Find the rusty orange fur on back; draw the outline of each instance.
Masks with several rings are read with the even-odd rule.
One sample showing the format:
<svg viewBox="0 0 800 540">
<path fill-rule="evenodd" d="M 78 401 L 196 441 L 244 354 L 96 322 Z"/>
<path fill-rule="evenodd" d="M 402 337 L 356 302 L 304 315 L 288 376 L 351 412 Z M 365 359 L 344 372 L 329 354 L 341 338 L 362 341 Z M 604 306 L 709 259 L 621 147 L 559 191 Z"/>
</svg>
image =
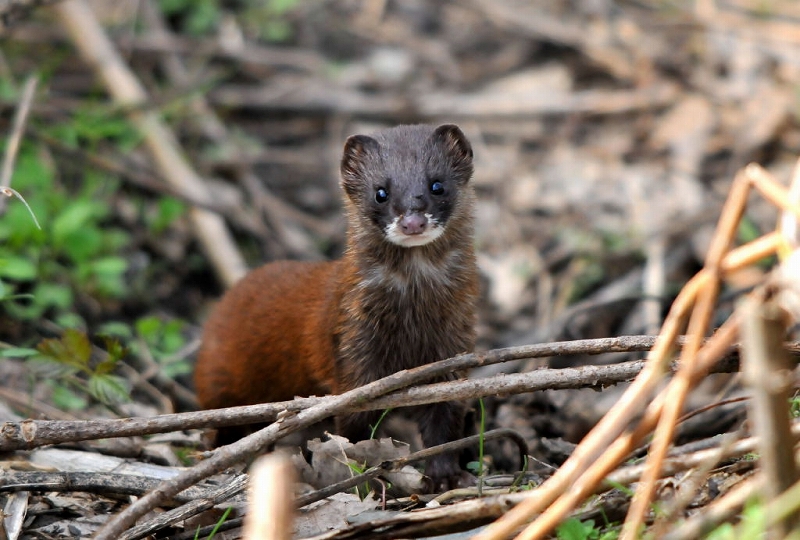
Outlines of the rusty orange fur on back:
<svg viewBox="0 0 800 540">
<path fill-rule="evenodd" d="M 215 408 L 289 400 L 297 396 L 324 395 L 334 390 L 335 382 L 331 336 L 335 308 L 339 261 L 314 263 L 287 261 L 280 261 L 265 265 L 253 271 L 230 290 L 215 308 L 205 325 L 203 345 L 200 350 L 195 375 L 195 383 L 198 399 L 204 408 Z"/>
</svg>

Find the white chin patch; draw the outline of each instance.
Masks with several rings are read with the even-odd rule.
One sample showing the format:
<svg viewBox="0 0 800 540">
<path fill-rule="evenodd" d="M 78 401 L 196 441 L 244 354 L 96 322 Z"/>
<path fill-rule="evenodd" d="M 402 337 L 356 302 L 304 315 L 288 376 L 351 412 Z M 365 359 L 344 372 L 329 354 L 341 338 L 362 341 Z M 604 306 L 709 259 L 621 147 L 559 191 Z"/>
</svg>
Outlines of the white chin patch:
<svg viewBox="0 0 800 540">
<path fill-rule="evenodd" d="M 404 247 L 413 247 L 425 245 L 433 241 L 443 234 L 444 229 L 431 219 L 428 215 L 428 223 L 425 230 L 421 234 L 408 235 L 403 233 L 398 224 L 400 218 L 395 218 L 384 230 L 386 239 L 393 244 Z"/>
</svg>

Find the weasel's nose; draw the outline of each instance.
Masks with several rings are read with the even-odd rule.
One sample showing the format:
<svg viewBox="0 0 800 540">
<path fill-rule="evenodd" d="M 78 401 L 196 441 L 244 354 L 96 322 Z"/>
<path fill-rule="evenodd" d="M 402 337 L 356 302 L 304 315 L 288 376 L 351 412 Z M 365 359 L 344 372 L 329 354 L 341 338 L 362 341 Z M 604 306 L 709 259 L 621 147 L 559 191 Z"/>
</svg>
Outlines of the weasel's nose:
<svg viewBox="0 0 800 540">
<path fill-rule="evenodd" d="M 399 223 L 401 231 L 406 235 L 417 235 L 422 233 L 425 231 L 428 221 L 424 214 L 412 213 L 402 217 Z"/>
</svg>

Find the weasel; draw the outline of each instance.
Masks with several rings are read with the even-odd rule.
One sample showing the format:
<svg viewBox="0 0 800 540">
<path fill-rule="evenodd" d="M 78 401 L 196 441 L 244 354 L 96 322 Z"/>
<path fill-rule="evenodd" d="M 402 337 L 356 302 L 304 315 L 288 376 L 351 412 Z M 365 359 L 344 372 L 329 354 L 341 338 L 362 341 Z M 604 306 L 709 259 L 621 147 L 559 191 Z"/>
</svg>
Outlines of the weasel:
<svg viewBox="0 0 800 540">
<path fill-rule="evenodd" d="M 469 142 L 458 126 L 447 124 L 436 127 L 426 125 L 398 126 L 369 135 L 353 135 L 346 140 L 341 163 L 341 183 L 347 215 L 347 244 L 342 259 L 326 262 L 272 262 L 252 271 L 225 294 L 206 322 L 195 373 L 195 384 L 199 401 L 205 409 L 288 400 L 294 397 L 344 392 L 399 371 L 474 350 L 478 276 L 473 245 L 474 193 L 470 182 L 473 171 L 473 152 Z M 460 438 L 463 428 L 463 408 L 455 402 L 413 408 L 426 447 Z M 353 441 L 367 439 L 380 411 L 344 415 L 336 418 L 337 432 Z M 455 455 L 440 455 L 428 461 L 426 472 L 437 484 L 452 483 L 461 473 Z M 227 428 L 219 431 L 217 443 L 226 444 L 245 434 L 239 429 Z"/>
</svg>

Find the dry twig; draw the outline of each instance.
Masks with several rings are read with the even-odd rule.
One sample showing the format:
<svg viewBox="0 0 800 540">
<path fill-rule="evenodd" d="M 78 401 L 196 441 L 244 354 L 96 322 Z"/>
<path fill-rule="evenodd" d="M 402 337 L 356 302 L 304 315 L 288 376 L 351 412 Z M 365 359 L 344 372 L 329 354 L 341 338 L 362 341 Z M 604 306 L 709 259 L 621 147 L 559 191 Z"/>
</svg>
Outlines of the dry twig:
<svg viewBox="0 0 800 540">
<path fill-rule="evenodd" d="M 38 82 L 38 77 L 35 75 L 30 75 L 26 81 L 18 107 L 13 120 L 12 129 L 6 147 L 2 167 L 0 171 L 0 187 L 6 188 L 10 186 L 12 173 L 27 119 L 33 100 Z"/>
<path fill-rule="evenodd" d="M 244 540 L 288 540 L 292 535 L 292 531 L 294 508 L 293 487 L 294 481 L 294 469 L 289 458 L 281 453 L 274 453 L 259 459 L 252 468 L 250 486 L 248 496 L 248 504 L 250 508 L 259 510 L 249 512 L 245 521 L 243 536 Z"/>
</svg>

